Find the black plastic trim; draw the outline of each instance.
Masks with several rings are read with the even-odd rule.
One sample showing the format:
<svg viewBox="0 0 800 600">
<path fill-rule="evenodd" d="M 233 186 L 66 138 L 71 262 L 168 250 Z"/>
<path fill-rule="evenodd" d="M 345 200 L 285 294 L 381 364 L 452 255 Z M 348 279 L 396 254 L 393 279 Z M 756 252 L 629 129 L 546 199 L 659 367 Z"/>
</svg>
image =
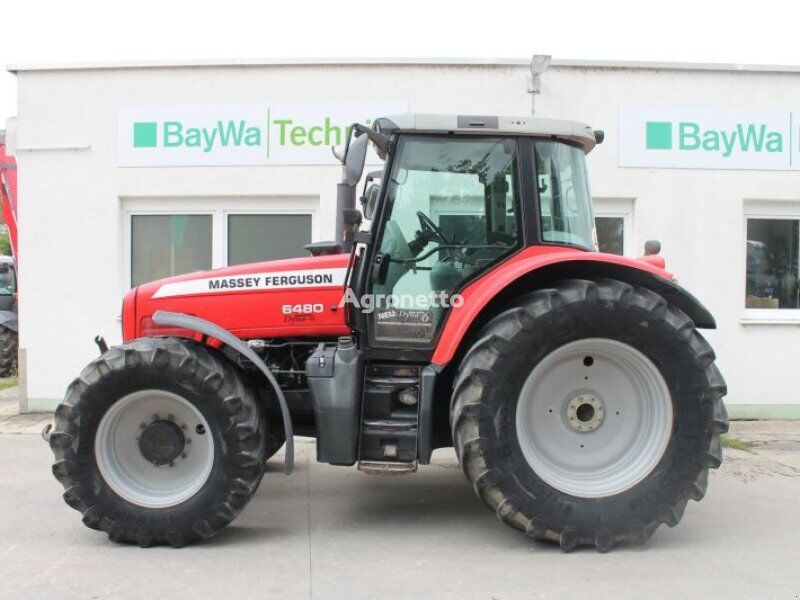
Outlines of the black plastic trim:
<svg viewBox="0 0 800 600">
<path fill-rule="evenodd" d="M 433 417 L 434 393 L 436 378 L 441 368 L 434 365 L 427 365 L 422 369 L 420 379 L 420 390 L 418 414 L 418 463 L 425 465 L 429 464 L 433 450 L 433 432 L 434 428 Z"/>
</svg>

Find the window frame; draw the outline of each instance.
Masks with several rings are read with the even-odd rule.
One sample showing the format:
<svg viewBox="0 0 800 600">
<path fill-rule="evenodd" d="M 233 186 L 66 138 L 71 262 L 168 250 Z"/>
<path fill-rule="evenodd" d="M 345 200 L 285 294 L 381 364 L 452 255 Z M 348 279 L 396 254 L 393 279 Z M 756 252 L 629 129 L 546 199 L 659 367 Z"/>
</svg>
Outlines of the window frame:
<svg viewBox="0 0 800 600">
<path fill-rule="evenodd" d="M 775 309 L 767 308 L 750 308 L 746 307 L 747 253 L 747 227 L 749 219 L 783 220 L 800 221 L 800 201 L 779 202 L 773 201 L 755 200 L 757 201 L 745 201 L 743 214 L 741 243 L 739 295 L 739 300 L 742 311 L 740 321 L 743 325 L 754 324 L 791 324 L 800 325 L 800 308 L 779 308 Z"/>
<path fill-rule="evenodd" d="M 149 210 L 135 210 L 125 211 L 123 243 L 124 252 L 123 253 L 125 280 L 125 291 L 129 290 L 134 287 L 132 282 L 133 272 L 132 225 L 133 217 L 142 216 L 210 216 L 212 237 L 211 242 L 211 268 L 217 268 L 217 249 L 215 243 L 216 224 L 213 211 L 196 209 L 196 210 L 189 209 L 185 210 L 177 209 Z"/>
<path fill-rule="evenodd" d="M 516 144 L 517 159 L 516 180 L 517 199 L 516 215 L 519 238 L 515 247 L 494 263 L 478 269 L 450 292 L 459 293 L 474 281 L 507 261 L 535 242 L 529 224 L 532 219 L 538 221 L 538 194 L 534 193 L 535 187 L 524 174 L 531 172 L 520 167 L 520 160 L 533 160 L 533 146 L 528 136 L 522 136 L 499 133 L 495 135 L 463 134 L 454 139 L 473 140 L 477 141 L 489 138 L 499 138 L 513 140 Z M 386 211 L 391 208 L 387 199 L 390 187 L 389 183 L 395 176 L 400 166 L 398 158 L 404 145 L 409 139 L 428 138 L 451 139 L 449 135 L 436 133 L 402 134 L 396 138 L 390 161 L 384 165 L 384 180 L 388 183 L 382 186 L 378 209 L 372 222 L 380 223 L 381 227 L 374 231 L 368 249 L 360 259 L 363 265 L 356 284 L 358 293 L 373 293 L 373 272 L 376 267 L 374 258 L 379 254 L 386 227 Z M 357 322 L 365 327 L 367 345 L 379 354 L 386 351 L 390 357 L 409 356 L 425 360 L 431 355 L 437 345 L 451 310 L 437 323 L 432 339 L 425 344 L 419 344 L 412 341 L 384 340 L 376 338 L 373 317 L 374 313 L 364 313 L 361 308 L 357 308 L 354 315 Z M 528 214 L 526 204 L 532 200 L 535 216 Z"/>
<path fill-rule="evenodd" d="M 252 196 L 222 197 L 122 197 L 122 234 L 121 268 L 123 294 L 132 288 L 133 265 L 132 260 L 132 216 L 207 215 L 212 216 L 211 269 L 228 267 L 228 225 L 227 215 L 232 214 L 286 214 L 309 215 L 311 219 L 311 242 L 319 241 L 320 209 L 321 200 L 319 196 L 303 196 L 299 197 L 283 196 Z M 265 204 L 281 203 L 297 202 L 299 206 L 265 206 Z"/>
<path fill-rule="evenodd" d="M 635 258 L 636 254 L 634 241 L 635 239 L 634 231 L 635 223 L 634 219 L 635 213 L 635 199 L 597 197 L 593 197 L 594 215 L 595 218 L 623 218 L 623 252 L 622 256 L 626 257 Z"/>
<path fill-rule="evenodd" d="M 297 210 L 293 209 L 240 209 L 223 209 L 222 214 L 223 224 L 222 224 L 224 240 L 222 251 L 223 254 L 222 259 L 224 266 L 229 266 L 229 217 L 232 215 L 266 215 L 270 216 L 291 215 L 309 216 L 311 219 L 311 242 L 320 238 L 317 230 L 318 224 L 317 211 L 312 209 Z"/>
</svg>

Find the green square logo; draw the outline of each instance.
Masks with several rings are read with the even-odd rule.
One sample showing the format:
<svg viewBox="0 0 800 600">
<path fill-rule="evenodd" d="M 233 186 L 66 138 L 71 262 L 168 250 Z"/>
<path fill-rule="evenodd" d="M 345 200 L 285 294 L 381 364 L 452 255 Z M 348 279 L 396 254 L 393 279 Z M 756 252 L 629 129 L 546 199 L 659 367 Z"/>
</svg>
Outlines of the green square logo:
<svg viewBox="0 0 800 600">
<path fill-rule="evenodd" d="M 672 122 L 646 122 L 646 149 L 667 150 L 672 148 Z"/>
<path fill-rule="evenodd" d="M 157 122 L 134 122 L 133 127 L 133 143 L 134 147 L 157 147 Z"/>
</svg>

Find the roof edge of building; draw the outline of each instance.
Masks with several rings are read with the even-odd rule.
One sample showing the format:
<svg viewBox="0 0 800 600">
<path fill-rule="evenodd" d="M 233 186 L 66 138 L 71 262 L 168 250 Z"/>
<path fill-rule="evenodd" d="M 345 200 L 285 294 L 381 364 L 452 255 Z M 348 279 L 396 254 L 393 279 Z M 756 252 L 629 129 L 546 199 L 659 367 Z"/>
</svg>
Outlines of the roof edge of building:
<svg viewBox="0 0 800 600">
<path fill-rule="evenodd" d="M 299 66 L 513 66 L 529 66 L 530 59 L 508 58 L 474 58 L 403 57 L 397 58 L 278 58 L 244 59 L 168 60 L 60 63 L 53 62 L 10 64 L 5 68 L 12 73 L 38 71 L 104 70 L 180 68 Z M 735 63 L 709 63 L 609 60 L 553 59 L 550 66 L 570 68 L 623 69 L 692 71 L 712 71 L 800 73 L 800 65 L 739 64 Z"/>
</svg>

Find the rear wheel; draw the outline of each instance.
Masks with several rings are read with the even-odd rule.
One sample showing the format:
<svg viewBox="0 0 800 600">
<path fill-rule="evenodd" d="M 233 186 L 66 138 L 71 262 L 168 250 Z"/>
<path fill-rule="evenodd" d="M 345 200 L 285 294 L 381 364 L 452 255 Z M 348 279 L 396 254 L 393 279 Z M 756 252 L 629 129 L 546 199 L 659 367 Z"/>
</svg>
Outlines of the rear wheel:
<svg viewBox="0 0 800 600">
<path fill-rule="evenodd" d="M 82 514 L 85 525 L 105 531 L 111 540 L 145 545 L 162 544 L 180 546 L 215 535 L 239 514 L 256 490 L 264 471 L 266 423 L 252 391 L 244 383 L 237 369 L 219 353 L 188 340 L 144 338 L 113 348 L 92 362 L 70 386 L 64 401 L 56 411 L 56 426 L 49 440 L 57 460 L 52 471 L 65 488 L 64 500 Z"/>
<path fill-rule="evenodd" d="M 0 325 L 0 377 L 10 377 L 17 371 L 18 349 L 18 334 L 14 331 Z"/>
<path fill-rule="evenodd" d="M 644 542 L 662 522 L 673 527 L 681 518 L 688 499 L 700 500 L 705 493 L 709 469 L 718 467 L 722 458 L 719 434 L 727 430 L 727 416 L 722 400 L 725 384 L 713 363 L 714 353 L 685 314 L 654 293 L 613 280 L 571 280 L 524 297 L 517 306 L 492 319 L 463 360 L 454 390 L 452 419 L 455 447 L 465 473 L 484 502 L 505 522 L 534 538 L 558 541 L 565 550 L 589 543 L 604 552 L 620 542 Z"/>
</svg>

